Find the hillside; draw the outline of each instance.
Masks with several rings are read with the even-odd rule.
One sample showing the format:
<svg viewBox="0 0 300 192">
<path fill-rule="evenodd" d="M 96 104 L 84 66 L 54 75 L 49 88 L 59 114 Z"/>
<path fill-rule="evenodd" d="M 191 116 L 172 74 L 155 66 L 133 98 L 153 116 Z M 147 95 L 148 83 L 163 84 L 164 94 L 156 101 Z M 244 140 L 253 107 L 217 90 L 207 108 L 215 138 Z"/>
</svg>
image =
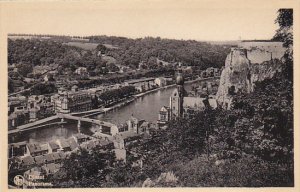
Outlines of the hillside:
<svg viewBox="0 0 300 192">
<path fill-rule="evenodd" d="M 61 183 L 61 179 L 54 178 L 57 187 L 140 187 L 144 186 L 155 187 L 240 187 L 289 187 L 294 186 L 293 143 L 293 119 L 292 84 L 282 73 L 278 73 L 272 78 L 258 83 L 252 93 L 235 95 L 232 110 L 206 110 L 197 114 L 192 118 L 187 118 L 172 121 L 168 129 L 164 130 L 153 131 L 150 139 L 141 141 L 127 150 L 134 151 L 143 159 L 143 167 L 131 167 L 137 157 L 129 152 L 126 163 L 119 162 L 109 169 L 102 169 L 107 174 L 105 178 L 91 170 L 85 164 L 85 152 L 78 153 L 69 161 L 65 162 L 64 166 L 67 175 L 75 175 L 70 179 Z M 74 159 L 78 159 L 83 162 L 69 170 L 67 167 L 73 166 Z M 90 163 L 98 159 L 88 159 Z M 79 177 L 75 176 L 80 173 Z"/>
<path fill-rule="evenodd" d="M 95 68 L 96 62 L 95 58 L 99 50 L 117 60 L 117 64 L 128 66 L 132 68 L 138 68 L 140 62 L 143 62 L 155 68 L 156 62 L 156 58 L 166 62 L 181 62 L 186 65 L 197 66 L 201 68 L 214 67 L 218 67 L 222 66 L 224 60 L 229 50 L 229 48 L 223 45 L 214 45 L 204 42 L 178 40 L 154 38 L 132 39 L 121 37 L 94 36 L 88 37 L 91 42 L 74 42 L 70 41 L 66 43 L 50 39 L 43 39 L 41 40 L 37 38 L 31 39 L 8 39 L 9 64 L 24 62 L 34 65 L 40 65 L 56 63 L 73 64 L 77 66 L 84 65 L 82 66 L 88 65 L 81 60 L 86 59 L 93 59 L 94 64 L 93 68 Z"/>
<path fill-rule="evenodd" d="M 90 38 L 90 42 L 102 44 L 108 44 L 118 48 L 110 48 L 106 46 L 102 47 L 102 51 L 111 56 L 117 59 L 122 65 L 129 66 L 136 69 L 141 61 L 146 63 L 149 65 L 156 65 L 156 59 L 162 60 L 166 62 L 181 62 L 185 65 L 197 66 L 203 69 L 210 67 L 221 67 L 226 56 L 229 51 L 229 46 L 221 45 L 215 45 L 205 42 L 200 42 L 192 40 L 181 40 L 165 39 L 148 37 L 144 38 L 134 39 L 130 39 L 121 37 L 93 36 L 88 38 Z"/>
</svg>

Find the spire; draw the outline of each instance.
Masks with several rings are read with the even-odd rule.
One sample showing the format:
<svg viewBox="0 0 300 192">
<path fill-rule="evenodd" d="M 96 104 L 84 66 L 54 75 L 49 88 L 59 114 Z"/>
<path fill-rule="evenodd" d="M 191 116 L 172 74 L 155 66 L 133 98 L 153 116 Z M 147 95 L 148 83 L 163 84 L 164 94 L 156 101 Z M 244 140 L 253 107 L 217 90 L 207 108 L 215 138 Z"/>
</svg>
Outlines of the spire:
<svg viewBox="0 0 300 192">
<path fill-rule="evenodd" d="M 180 64 L 178 71 L 177 69 L 176 83 L 178 85 L 184 85 L 184 80 L 182 72 L 181 66 Z"/>
</svg>

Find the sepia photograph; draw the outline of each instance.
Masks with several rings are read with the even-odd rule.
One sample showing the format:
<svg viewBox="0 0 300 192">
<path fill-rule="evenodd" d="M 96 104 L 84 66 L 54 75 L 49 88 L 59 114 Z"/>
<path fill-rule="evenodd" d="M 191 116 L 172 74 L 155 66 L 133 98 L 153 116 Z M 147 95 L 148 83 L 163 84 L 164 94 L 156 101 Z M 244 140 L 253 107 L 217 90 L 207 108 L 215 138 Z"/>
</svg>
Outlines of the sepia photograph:
<svg viewBox="0 0 300 192">
<path fill-rule="evenodd" d="M 1 51 L 3 81 L 1 96 L 7 98 L 3 102 L 2 119 L 5 123 L 1 131 L 5 142 L 2 146 L 1 162 L 5 176 L 5 189 L 122 188 L 165 188 L 236 187 L 259 188 L 280 187 L 295 188 L 295 181 L 294 87 L 294 32 L 295 16 L 298 10 L 279 1 L 252 2 L 232 0 L 226 1 L 188 0 L 184 1 L 168 0 L 120 0 L 98 1 L 37 1 L 0 3 L 2 42 L 5 46 Z"/>
</svg>

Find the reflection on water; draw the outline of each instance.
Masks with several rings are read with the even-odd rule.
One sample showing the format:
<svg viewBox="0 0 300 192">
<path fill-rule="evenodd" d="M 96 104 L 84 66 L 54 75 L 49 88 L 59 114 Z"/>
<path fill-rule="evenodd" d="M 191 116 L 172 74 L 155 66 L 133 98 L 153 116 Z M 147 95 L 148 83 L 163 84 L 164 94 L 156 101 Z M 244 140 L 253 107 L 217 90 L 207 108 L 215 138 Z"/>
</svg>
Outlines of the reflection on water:
<svg viewBox="0 0 300 192">
<path fill-rule="evenodd" d="M 162 89 L 152 93 L 150 93 L 144 96 L 137 99 L 131 103 L 121 108 L 117 109 L 116 109 L 105 114 L 101 114 L 96 117 L 98 119 L 115 123 L 123 123 L 131 117 L 132 115 L 140 119 L 144 119 L 150 122 L 156 123 L 155 122 L 157 121 L 158 117 L 158 113 L 162 106 L 169 106 L 169 98 L 173 91 L 174 91 L 175 87 L 169 87 L 171 88 Z M 193 83 L 185 85 L 185 90 L 190 91 L 193 85 L 197 84 L 196 83 Z"/>
<path fill-rule="evenodd" d="M 74 122 L 69 122 L 63 125 L 53 125 L 49 127 L 41 128 L 40 129 L 23 132 L 19 135 L 14 136 L 9 138 L 9 143 L 16 142 L 26 141 L 29 142 L 34 142 L 32 143 L 39 142 L 44 143 L 53 140 L 64 138 L 68 138 L 72 136 L 74 134 L 78 133 L 77 123 L 73 121 Z M 92 126 L 89 124 L 82 124 L 81 132 L 87 134 L 91 134 L 90 127 Z"/>
<path fill-rule="evenodd" d="M 168 87 L 170 88 L 163 89 L 150 93 L 139 98 L 123 107 L 109 112 L 105 114 L 98 115 L 90 118 L 94 118 L 114 123 L 125 123 L 132 115 L 138 118 L 147 120 L 147 121 L 155 123 L 157 121 L 159 109 L 163 106 L 169 106 L 169 98 L 175 87 Z M 62 138 L 69 138 L 74 134 L 78 133 L 77 123 L 73 121 L 72 123 L 68 123 L 63 125 L 57 125 L 53 126 L 32 131 L 25 132 L 18 136 L 14 138 L 9 138 L 9 142 L 17 142 L 21 141 L 36 142 L 46 142 L 57 139 Z M 94 127 L 90 124 L 86 124 L 82 124 L 81 132 L 87 134 L 91 134 L 91 129 Z M 187 91 L 191 90 L 191 87 L 197 83 L 191 83 L 184 86 Z"/>
</svg>

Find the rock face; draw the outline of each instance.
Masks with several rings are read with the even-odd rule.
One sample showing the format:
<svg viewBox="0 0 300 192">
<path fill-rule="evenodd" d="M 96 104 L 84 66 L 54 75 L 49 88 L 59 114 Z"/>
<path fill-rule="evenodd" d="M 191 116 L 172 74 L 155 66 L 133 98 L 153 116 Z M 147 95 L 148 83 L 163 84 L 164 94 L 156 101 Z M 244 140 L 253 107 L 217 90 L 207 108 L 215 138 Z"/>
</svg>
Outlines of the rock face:
<svg viewBox="0 0 300 192">
<path fill-rule="evenodd" d="M 230 53 L 227 57 L 225 63 L 225 67 L 223 70 L 221 74 L 220 83 L 216 97 L 218 104 L 225 108 L 229 108 L 231 103 L 231 96 L 235 93 L 239 91 L 248 92 L 250 92 L 251 88 L 251 84 L 250 80 L 251 76 L 250 71 L 250 61 L 247 57 L 247 52 L 245 49 L 233 48 Z"/>
<path fill-rule="evenodd" d="M 249 93 L 254 90 L 255 82 L 265 80 L 263 79 L 272 78 L 277 71 L 281 71 L 282 67 L 282 63 L 279 59 L 275 59 L 270 56 L 270 52 L 263 50 L 249 50 L 242 48 L 232 48 L 230 53 L 227 57 L 225 63 L 225 67 L 221 74 L 220 83 L 216 97 L 218 104 L 224 108 L 229 109 L 231 105 L 233 95 L 238 92 Z M 257 63 L 257 61 L 261 61 L 263 63 Z M 255 63 L 251 62 L 250 57 Z M 281 55 L 283 56 L 284 51 Z"/>
</svg>

